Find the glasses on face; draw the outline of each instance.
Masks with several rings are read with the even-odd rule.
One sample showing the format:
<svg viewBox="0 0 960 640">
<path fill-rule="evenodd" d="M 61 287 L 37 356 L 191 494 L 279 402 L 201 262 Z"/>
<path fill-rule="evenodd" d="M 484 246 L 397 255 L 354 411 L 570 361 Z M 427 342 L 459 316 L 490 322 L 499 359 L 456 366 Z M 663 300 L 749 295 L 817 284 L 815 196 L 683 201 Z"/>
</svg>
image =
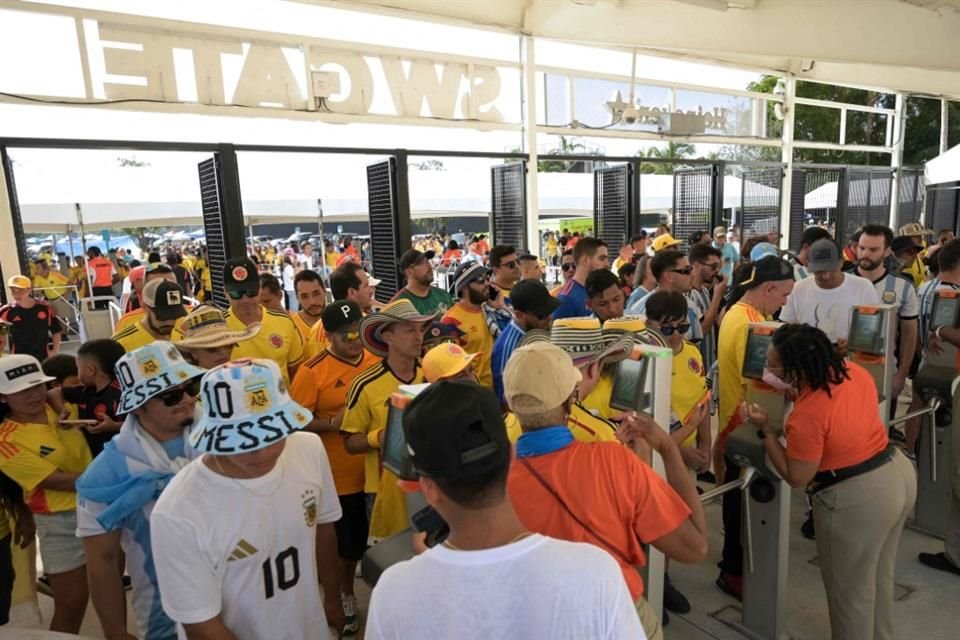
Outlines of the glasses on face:
<svg viewBox="0 0 960 640">
<path fill-rule="evenodd" d="M 719 269 L 720 267 L 720 263 L 718 262 L 711 262 L 709 263 L 704 263 L 703 266 L 710 269 L 715 271 Z"/>
<path fill-rule="evenodd" d="M 338 331 L 336 333 L 340 339 L 349 342 L 354 342 L 360 339 L 360 333 L 357 331 Z"/>
<path fill-rule="evenodd" d="M 660 333 L 666 337 L 672 336 L 675 332 L 684 335 L 690 330 L 691 325 L 687 323 L 676 325 L 672 325 L 660 326 L 659 329 Z"/>
<path fill-rule="evenodd" d="M 228 296 L 233 300 L 240 300 L 245 297 L 252 298 L 257 298 L 259 295 L 259 290 L 228 290 Z"/>
<path fill-rule="evenodd" d="M 690 266 L 678 269 L 670 269 L 669 272 L 676 273 L 682 275 L 690 275 L 694 269 Z"/>
<path fill-rule="evenodd" d="M 564 263 L 560 266 L 562 271 L 566 271 L 575 269 L 576 266 L 575 263 L 570 262 L 572 263 Z"/>
<path fill-rule="evenodd" d="M 156 396 L 166 407 L 173 407 L 179 404 L 183 399 L 185 394 L 191 397 L 197 397 L 199 390 L 199 381 L 195 380 L 180 386 L 176 387 Z"/>
<path fill-rule="evenodd" d="M 513 261 L 505 262 L 501 263 L 501 267 L 509 269 L 514 269 L 517 265 L 518 264 L 516 260 L 511 260 Z"/>
</svg>

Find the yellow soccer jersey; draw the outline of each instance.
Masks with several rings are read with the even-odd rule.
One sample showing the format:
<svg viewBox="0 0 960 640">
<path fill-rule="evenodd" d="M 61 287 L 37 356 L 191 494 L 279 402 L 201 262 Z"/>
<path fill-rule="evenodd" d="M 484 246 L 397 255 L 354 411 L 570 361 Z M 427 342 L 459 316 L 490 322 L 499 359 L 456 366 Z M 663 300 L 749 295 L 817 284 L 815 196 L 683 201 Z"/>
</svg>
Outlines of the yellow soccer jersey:
<svg viewBox="0 0 960 640">
<path fill-rule="evenodd" d="M 112 337 L 113 340 L 121 344 L 128 353 L 136 349 L 151 343 L 157 340 L 143 325 L 143 315 L 141 314 L 140 320 L 131 324 L 127 324 L 126 328 L 116 331 Z M 172 341 L 182 339 L 182 333 L 178 327 L 174 327 L 170 337 L 164 339 Z"/>
<path fill-rule="evenodd" d="M 304 352 L 306 358 L 312 358 L 319 354 L 326 346 L 327 341 L 321 320 L 309 325 L 304 319 L 298 311 L 290 315 L 304 343 Z"/>
<path fill-rule="evenodd" d="M 288 369 L 299 365 L 304 359 L 304 348 L 303 341 L 292 319 L 287 313 L 269 310 L 261 306 L 261 328 L 257 335 L 250 339 L 241 342 L 232 350 L 231 359 L 248 358 L 263 358 L 275 361 L 280 369 L 285 383 L 290 384 Z M 243 330 L 246 326 L 228 309 L 225 314 L 228 328 L 232 330 Z"/>
</svg>

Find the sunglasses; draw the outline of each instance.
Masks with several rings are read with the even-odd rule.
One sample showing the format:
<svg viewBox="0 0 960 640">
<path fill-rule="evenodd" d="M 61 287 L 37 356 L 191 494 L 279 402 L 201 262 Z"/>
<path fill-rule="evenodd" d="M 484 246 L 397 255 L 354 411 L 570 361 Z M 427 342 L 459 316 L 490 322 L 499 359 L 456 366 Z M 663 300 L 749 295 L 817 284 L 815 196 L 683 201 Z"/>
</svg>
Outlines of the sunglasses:
<svg viewBox="0 0 960 640">
<path fill-rule="evenodd" d="M 561 265 L 561 269 L 562 271 L 566 271 L 571 270 L 576 268 L 576 264 L 574 263 L 565 263 Z"/>
<path fill-rule="evenodd" d="M 259 295 L 259 290 L 228 290 L 228 296 L 233 300 L 240 300 L 245 297 L 252 298 L 257 298 Z"/>
<path fill-rule="evenodd" d="M 691 325 L 688 323 L 684 323 L 676 326 L 672 326 L 668 325 L 659 327 L 659 332 L 663 335 L 667 337 L 671 336 L 676 332 L 682 335 L 687 333 L 690 329 Z"/>
<path fill-rule="evenodd" d="M 348 342 L 354 342 L 360 339 L 360 333 L 357 331 L 339 331 L 335 333 L 342 339 Z"/>
<path fill-rule="evenodd" d="M 679 269 L 674 269 L 668 270 L 673 273 L 677 273 L 683 275 L 690 275 L 694 269 L 690 266 Z"/>
<path fill-rule="evenodd" d="M 516 267 L 517 263 L 516 259 L 511 261 L 502 263 L 501 264 L 500 266 L 508 269 L 512 269 Z"/>
<path fill-rule="evenodd" d="M 156 396 L 166 407 L 173 407 L 179 404 L 183 399 L 185 394 L 189 394 L 190 396 L 195 398 L 198 394 L 200 384 L 198 379 L 171 389 L 163 393 Z"/>
</svg>

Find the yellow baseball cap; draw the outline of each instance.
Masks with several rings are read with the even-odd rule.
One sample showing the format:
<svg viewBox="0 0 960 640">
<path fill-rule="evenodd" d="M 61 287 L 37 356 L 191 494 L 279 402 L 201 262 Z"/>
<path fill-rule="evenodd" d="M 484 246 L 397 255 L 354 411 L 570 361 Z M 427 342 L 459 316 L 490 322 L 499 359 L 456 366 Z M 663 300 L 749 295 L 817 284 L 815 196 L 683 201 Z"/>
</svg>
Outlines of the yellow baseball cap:
<svg viewBox="0 0 960 640">
<path fill-rule="evenodd" d="M 17 275 L 9 278 L 7 282 L 7 286 L 9 287 L 25 289 L 32 287 L 32 282 L 28 277 L 21 275 Z"/>
<path fill-rule="evenodd" d="M 673 248 L 681 245 L 680 241 L 674 239 L 670 233 L 662 233 L 653 240 L 652 246 L 655 253 L 668 248 Z"/>
<path fill-rule="evenodd" d="M 480 353 L 469 354 L 459 345 L 452 343 L 442 343 L 430 349 L 424 356 L 421 363 L 424 377 L 428 382 L 432 383 L 455 376 L 465 370 Z"/>
</svg>

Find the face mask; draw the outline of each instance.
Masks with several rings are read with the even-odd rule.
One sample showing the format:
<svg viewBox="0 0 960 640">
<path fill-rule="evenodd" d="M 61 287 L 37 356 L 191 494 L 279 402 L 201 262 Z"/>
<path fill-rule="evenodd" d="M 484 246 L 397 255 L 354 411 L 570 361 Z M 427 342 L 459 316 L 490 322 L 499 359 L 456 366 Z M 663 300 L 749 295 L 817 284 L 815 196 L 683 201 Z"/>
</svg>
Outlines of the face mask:
<svg viewBox="0 0 960 640">
<path fill-rule="evenodd" d="M 768 368 L 764 367 L 762 374 L 762 381 L 778 391 L 784 392 L 792 389 L 792 386 L 775 374 Z"/>
</svg>

